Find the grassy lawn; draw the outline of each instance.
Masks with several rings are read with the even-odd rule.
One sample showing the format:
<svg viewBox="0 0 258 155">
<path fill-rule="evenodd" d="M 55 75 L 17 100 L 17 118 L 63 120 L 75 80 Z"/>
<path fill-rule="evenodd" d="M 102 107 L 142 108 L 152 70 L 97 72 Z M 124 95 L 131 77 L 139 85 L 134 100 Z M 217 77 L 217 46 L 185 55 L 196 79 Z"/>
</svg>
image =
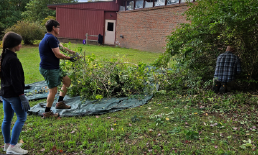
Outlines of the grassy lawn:
<svg viewBox="0 0 258 155">
<path fill-rule="evenodd" d="M 108 59 L 114 57 L 121 57 L 125 56 L 124 59 L 126 61 L 134 63 L 144 62 L 145 63 L 150 63 L 157 59 L 157 58 L 160 54 L 161 53 L 143 52 L 142 52 L 138 50 L 115 47 L 105 46 L 90 45 L 76 44 L 72 44 L 67 46 L 76 51 L 78 48 L 82 48 L 82 53 L 86 52 L 84 53 L 87 55 L 91 55 L 92 53 L 101 58 L 106 58 Z"/>
<path fill-rule="evenodd" d="M 117 48 L 106 46 L 89 45 L 77 44 L 68 44 L 69 48 L 77 52 L 78 52 L 81 47 L 82 50 L 81 55 L 90 55 L 94 54 L 97 58 L 101 59 L 105 58 L 108 59 L 115 58 L 119 58 L 123 57 L 123 61 L 136 64 L 140 62 L 142 62 L 148 64 L 152 63 L 153 61 L 157 59 L 160 54 L 160 53 L 143 52 L 138 50 L 122 48 Z M 25 75 L 25 83 L 27 84 L 35 82 L 44 80 L 44 79 L 40 74 L 38 70 L 39 70 L 39 65 L 40 59 L 39 55 L 38 46 L 25 46 L 18 52 L 17 53 L 19 58 L 22 63 L 24 69 Z"/>
<path fill-rule="evenodd" d="M 147 104 L 140 107 L 107 114 L 81 117 L 66 117 L 55 119 L 43 119 L 38 116 L 29 115 L 21 134 L 20 138 L 24 143 L 23 148 L 28 149 L 30 154 L 98 154 L 131 154 L 135 155 L 142 154 L 221 154 L 257 154 L 256 146 L 258 143 L 257 129 L 258 127 L 257 97 L 246 94 L 240 94 L 217 95 L 212 92 L 208 91 L 206 93 L 190 96 L 182 96 L 171 93 L 164 95 L 160 94 L 156 94 L 152 100 Z M 117 55 L 126 55 L 129 62 L 136 63 L 141 62 L 148 63 L 152 62 L 160 55 L 156 53 L 142 52 L 135 50 L 118 48 L 94 46 L 81 46 L 87 55 L 94 53 L 97 57 L 104 58 L 111 58 Z M 18 54 L 26 74 L 26 84 L 43 80 L 38 70 L 39 59 L 37 47 L 24 47 Z M 40 102 L 44 102 L 47 100 L 31 101 L 31 106 Z M 72 44 L 71 48 L 77 49 L 78 45 Z M 3 118 L 3 109 L 1 111 L 1 121 Z M 1 135 L 2 140 L 1 145 L 5 144 Z M 2 103 L 0 107 L 2 109 Z"/>
</svg>

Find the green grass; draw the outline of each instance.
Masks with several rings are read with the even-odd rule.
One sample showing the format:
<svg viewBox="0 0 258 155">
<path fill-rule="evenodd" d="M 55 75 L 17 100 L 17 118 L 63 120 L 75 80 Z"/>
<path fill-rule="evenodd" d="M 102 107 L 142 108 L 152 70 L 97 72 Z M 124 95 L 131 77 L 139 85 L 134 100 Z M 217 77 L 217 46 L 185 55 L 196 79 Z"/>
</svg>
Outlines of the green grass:
<svg viewBox="0 0 258 155">
<path fill-rule="evenodd" d="M 39 66 L 40 60 L 38 48 L 36 45 L 36 47 L 32 46 L 23 46 L 20 51 L 17 52 L 17 55 L 21 62 L 22 63 L 25 75 L 25 83 L 27 84 L 39 81 L 43 81 L 44 80 L 43 76 L 39 73 Z"/>
<path fill-rule="evenodd" d="M 157 53 L 142 51 L 137 50 L 133 49 L 129 49 L 117 47 L 104 46 L 92 45 L 74 44 L 72 44 L 67 46 L 69 47 L 73 50 L 78 50 L 78 47 L 82 48 L 82 55 L 85 51 L 85 55 L 89 55 L 93 54 L 97 56 L 97 57 L 111 59 L 109 58 L 118 57 L 123 57 L 124 55 L 124 61 L 127 61 L 132 63 L 136 63 L 136 64 L 140 62 L 147 63 L 147 64 L 151 63 L 158 58 L 158 56 L 162 53 Z"/>
<path fill-rule="evenodd" d="M 115 47 L 117 48 L 106 46 L 88 45 L 78 44 L 69 44 L 70 49 L 71 49 L 77 52 L 79 48 L 82 48 L 82 52 L 79 53 L 82 55 L 90 55 L 94 54 L 95 55 L 97 59 L 101 59 L 105 58 L 108 59 L 122 57 L 125 62 L 129 62 L 135 64 L 139 64 L 137 63 L 142 62 L 148 64 L 152 63 L 161 53 L 155 53 L 139 51 L 139 50 L 130 49 Z M 44 78 L 40 75 L 39 70 L 40 57 L 39 56 L 38 46 L 24 46 L 21 50 L 17 52 L 17 54 L 23 66 L 25 74 L 25 83 L 27 84 L 35 82 L 44 80 Z"/>
<path fill-rule="evenodd" d="M 205 93 L 192 96 L 181 96 L 173 93 L 165 94 L 156 94 L 152 100 L 147 104 L 140 107 L 125 110 L 113 113 L 109 113 L 98 116 L 72 117 L 67 117 L 55 119 L 43 119 L 38 116 L 29 115 L 19 138 L 24 141 L 23 148 L 28 149 L 30 154 L 56 154 L 57 152 L 65 154 L 112 154 L 130 154 L 134 155 L 143 154 L 190 154 L 237 154 L 242 155 L 258 153 L 255 147 L 258 143 L 257 128 L 258 117 L 257 104 L 257 97 L 246 94 L 217 95 L 209 91 Z M 25 47 L 18 55 L 22 63 L 26 74 L 27 82 L 35 82 L 43 78 L 39 75 L 38 66 L 39 60 L 37 47 Z M 82 47 L 87 49 L 89 54 L 94 53 L 100 57 L 114 57 L 111 53 L 116 54 L 121 50 L 122 55 L 127 53 L 134 52 L 135 57 L 143 57 L 140 59 L 132 58 L 132 62 L 137 63 L 141 61 L 148 63 L 152 62 L 159 54 L 131 50 L 127 49 L 94 46 Z M 45 102 L 46 100 L 30 101 L 31 106 L 35 105 L 40 102 Z M 244 143 L 243 140 L 251 139 L 251 144 Z M 0 113 L 1 121 L 3 118 L 3 109 Z M 16 117 L 14 117 L 13 124 L 14 124 Z M 144 55 L 148 55 L 145 60 Z M 1 135 L 2 140 L 1 145 L 4 143 Z"/>
</svg>

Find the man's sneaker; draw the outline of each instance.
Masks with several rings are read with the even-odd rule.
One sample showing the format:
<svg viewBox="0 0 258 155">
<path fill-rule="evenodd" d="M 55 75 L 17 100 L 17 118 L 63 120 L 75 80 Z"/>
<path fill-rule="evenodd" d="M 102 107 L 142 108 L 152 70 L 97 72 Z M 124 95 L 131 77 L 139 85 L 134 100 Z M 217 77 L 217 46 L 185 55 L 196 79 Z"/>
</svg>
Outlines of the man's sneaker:
<svg viewBox="0 0 258 155">
<path fill-rule="evenodd" d="M 10 144 L 9 147 L 7 149 L 6 154 L 27 154 L 28 152 L 28 151 L 23 149 L 18 145 L 17 144 L 13 147 L 12 148 Z"/>
<path fill-rule="evenodd" d="M 56 109 L 69 109 L 72 107 L 70 106 L 65 104 L 64 101 L 59 101 L 61 102 L 57 102 L 56 105 Z"/>
<path fill-rule="evenodd" d="M 5 152 L 8 148 L 10 144 L 9 145 L 5 143 L 4 146 L 3 152 L 4 150 Z M 21 147 L 22 145 L 22 143 L 17 143 L 16 145 Z"/>
<path fill-rule="evenodd" d="M 219 92 L 222 94 L 226 93 L 226 83 L 221 83 L 221 88 L 220 86 Z"/>
<path fill-rule="evenodd" d="M 50 111 L 48 112 L 43 113 L 43 118 L 56 117 L 60 116 L 58 115 L 60 114 L 56 113 L 55 114 L 51 111 Z"/>
<path fill-rule="evenodd" d="M 213 87 L 213 91 L 216 93 L 218 93 L 221 86 L 221 83 L 219 81 L 215 81 L 215 85 Z"/>
</svg>

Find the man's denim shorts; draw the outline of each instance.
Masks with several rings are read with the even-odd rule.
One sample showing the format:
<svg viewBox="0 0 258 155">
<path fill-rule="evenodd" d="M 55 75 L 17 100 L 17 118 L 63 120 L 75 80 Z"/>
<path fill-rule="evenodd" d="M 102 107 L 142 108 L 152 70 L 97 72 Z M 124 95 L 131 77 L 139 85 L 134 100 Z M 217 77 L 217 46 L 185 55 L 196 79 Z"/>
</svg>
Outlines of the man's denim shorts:
<svg viewBox="0 0 258 155">
<path fill-rule="evenodd" d="M 59 86 L 61 84 L 62 78 L 66 76 L 66 74 L 61 70 L 63 69 L 44 69 L 40 67 L 39 66 L 39 70 L 42 75 L 47 83 L 49 89 Z"/>
</svg>

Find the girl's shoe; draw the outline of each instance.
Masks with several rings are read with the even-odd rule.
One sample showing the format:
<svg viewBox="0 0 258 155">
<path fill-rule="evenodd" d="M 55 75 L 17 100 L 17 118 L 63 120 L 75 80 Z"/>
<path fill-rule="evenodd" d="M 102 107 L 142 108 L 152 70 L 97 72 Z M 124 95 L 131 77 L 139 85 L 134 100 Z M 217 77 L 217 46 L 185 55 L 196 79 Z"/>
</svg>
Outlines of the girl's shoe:
<svg viewBox="0 0 258 155">
<path fill-rule="evenodd" d="M 17 144 L 13 147 L 12 148 L 10 144 L 6 152 L 6 154 L 23 154 L 21 155 L 26 154 L 28 153 L 28 151 L 23 149 L 18 145 Z"/>
<path fill-rule="evenodd" d="M 3 151 L 7 151 L 8 148 L 10 144 L 9 145 L 5 143 L 4 146 L 4 147 Z M 21 147 L 22 145 L 22 143 L 18 143 L 15 145 L 17 145 Z"/>
</svg>

